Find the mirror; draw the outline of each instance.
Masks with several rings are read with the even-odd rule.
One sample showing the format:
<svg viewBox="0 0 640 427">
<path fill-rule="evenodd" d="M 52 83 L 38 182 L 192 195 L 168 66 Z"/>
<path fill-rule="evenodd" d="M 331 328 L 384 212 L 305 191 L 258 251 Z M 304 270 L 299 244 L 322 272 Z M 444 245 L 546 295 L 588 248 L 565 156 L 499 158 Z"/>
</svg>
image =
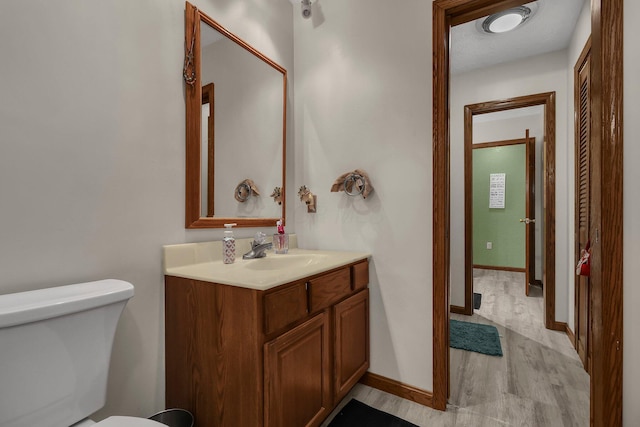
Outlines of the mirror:
<svg viewBox="0 0 640 427">
<path fill-rule="evenodd" d="M 226 223 L 237 223 L 238 227 L 274 226 L 277 220 L 285 217 L 286 92 L 286 70 L 228 31 L 194 6 L 186 2 L 185 50 L 186 144 L 186 228 L 221 228 Z M 276 187 L 282 188 L 282 197 L 278 204 L 271 196 Z M 244 194 L 247 187 L 246 182 L 251 182 L 249 195 Z M 242 197 L 238 197 L 239 190 L 243 192 Z"/>
</svg>

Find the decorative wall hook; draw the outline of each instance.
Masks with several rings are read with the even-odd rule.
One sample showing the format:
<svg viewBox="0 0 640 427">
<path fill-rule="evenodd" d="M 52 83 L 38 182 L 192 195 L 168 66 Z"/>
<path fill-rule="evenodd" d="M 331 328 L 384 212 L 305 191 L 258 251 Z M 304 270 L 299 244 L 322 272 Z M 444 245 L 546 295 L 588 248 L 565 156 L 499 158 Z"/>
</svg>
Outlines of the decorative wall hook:
<svg viewBox="0 0 640 427">
<path fill-rule="evenodd" d="M 346 195 L 353 196 L 361 195 L 365 200 L 373 190 L 373 187 L 370 182 L 368 175 L 364 170 L 357 169 L 354 171 L 343 174 L 336 179 L 331 188 L 331 192 L 345 191 Z"/>
<path fill-rule="evenodd" d="M 191 39 L 188 44 L 185 34 L 185 52 L 183 70 L 183 76 L 185 83 L 191 86 L 194 86 L 196 79 L 196 74 L 194 62 L 194 50 L 196 34 L 196 25 L 199 19 L 198 9 L 194 6 L 193 28 L 191 34 Z"/>
<path fill-rule="evenodd" d="M 256 186 L 253 181 L 249 179 L 246 179 L 239 183 L 235 190 L 234 196 L 237 201 L 242 203 L 246 201 L 251 195 L 259 196 L 260 194 Z"/>
<path fill-rule="evenodd" d="M 308 209 L 308 213 L 316 213 L 316 202 L 317 198 L 316 195 L 312 194 L 305 184 L 299 188 L 298 195 L 300 198 L 300 200 L 306 204 Z"/>
<path fill-rule="evenodd" d="M 275 187 L 270 197 L 274 198 L 274 202 L 278 203 L 278 205 L 282 205 L 282 188 L 280 187 Z"/>
</svg>

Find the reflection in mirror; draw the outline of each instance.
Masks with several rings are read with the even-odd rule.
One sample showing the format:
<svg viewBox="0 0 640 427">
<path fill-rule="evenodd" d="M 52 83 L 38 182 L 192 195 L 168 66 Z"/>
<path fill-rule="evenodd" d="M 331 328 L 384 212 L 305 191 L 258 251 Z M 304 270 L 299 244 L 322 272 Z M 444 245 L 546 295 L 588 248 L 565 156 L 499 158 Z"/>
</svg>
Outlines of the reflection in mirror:
<svg viewBox="0 0 640 427">
<path fill-rule="evenodd" d="M 240 226 L 274 226 L 276 219 L 284 218 L 285 154 L 286 104 L 286 71 L 281 67 L 226 30 L 187 2 L 186 20 L 187 46 L 194 33 L 194 55 L 195 85 L 185 85 L 187 101 L 187 177 L 186 228 L 222 227 L 225 222 L 236 222 Z M 282 205 L 269 198 L 257 195 L 240 204 L 234 196 L 237 183 L 249 177 L 262 195 L 274 188 L 283 186 Z"/>
<path fill-rule="evenodd" d="M 214 115 L 215 153 L 213 165 L 213 181 L 215 188 L 213 205 L 215 206 L 214 216 L 231 217 L 280 217 L 280 207 L 271 200 L 253 196 L 244 203 L 231 203 L 237 183 L 245 177 L 251 177 L 259 188 L 272 188 L 282 183 L 282 74 L 202 21 L 201 26 L 201 82 L 208 83 L 204 87 L 215 84 L 217 106 Z M 201 205 L 206 206 L 210 195 L 202 191 Z M 202 138 L 203 146 L 207 140 Z"/>
<path fill-rule="evenodd" d="M 201 203 L 203 211 L 201 216 L 214 217 L 214 196 L 213 185 L 209 185 L 210 181 L 213 184 L 214 176 L 214 128 L 214 84 L 210 83 L 202 87 L 202 112 L 201 123 L 202 131 L 201 140 L 202 144 L 201 161 L 201 192 L 204 199 Z"/>
</svg>

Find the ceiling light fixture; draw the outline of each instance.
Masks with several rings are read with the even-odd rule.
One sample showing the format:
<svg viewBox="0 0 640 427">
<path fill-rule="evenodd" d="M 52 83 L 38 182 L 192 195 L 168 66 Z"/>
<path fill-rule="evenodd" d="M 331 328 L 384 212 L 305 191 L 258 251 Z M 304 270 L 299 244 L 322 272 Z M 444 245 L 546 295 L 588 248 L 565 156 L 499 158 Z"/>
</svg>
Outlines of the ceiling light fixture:
<svg viewBox="0 0 640 427">
<path fill-rule="evenodd" d="M 482 23 L 482 29 L 488 33 L 502 33 L 514 30 L 516 28 L 524 23 L 531 16 L 531 8 L 524 6 L 519 6 L 493 14 L 484 19 Z"/>
</svg>

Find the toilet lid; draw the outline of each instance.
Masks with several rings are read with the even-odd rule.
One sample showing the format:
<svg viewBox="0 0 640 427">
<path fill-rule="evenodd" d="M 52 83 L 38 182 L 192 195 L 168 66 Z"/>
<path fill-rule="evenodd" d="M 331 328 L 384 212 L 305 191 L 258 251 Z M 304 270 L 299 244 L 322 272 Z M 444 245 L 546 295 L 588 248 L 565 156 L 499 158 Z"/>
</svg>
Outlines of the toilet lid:
<svg viewBox="0 0 640 427">
<path fill-rule="evenodd" d="M 112 416 L 94 425 L 94 427 L 162 427 L 166 427 L 166 425 L 160 423 L 155 421 L 143 418 L 120 416 Z"/>
</svg>

